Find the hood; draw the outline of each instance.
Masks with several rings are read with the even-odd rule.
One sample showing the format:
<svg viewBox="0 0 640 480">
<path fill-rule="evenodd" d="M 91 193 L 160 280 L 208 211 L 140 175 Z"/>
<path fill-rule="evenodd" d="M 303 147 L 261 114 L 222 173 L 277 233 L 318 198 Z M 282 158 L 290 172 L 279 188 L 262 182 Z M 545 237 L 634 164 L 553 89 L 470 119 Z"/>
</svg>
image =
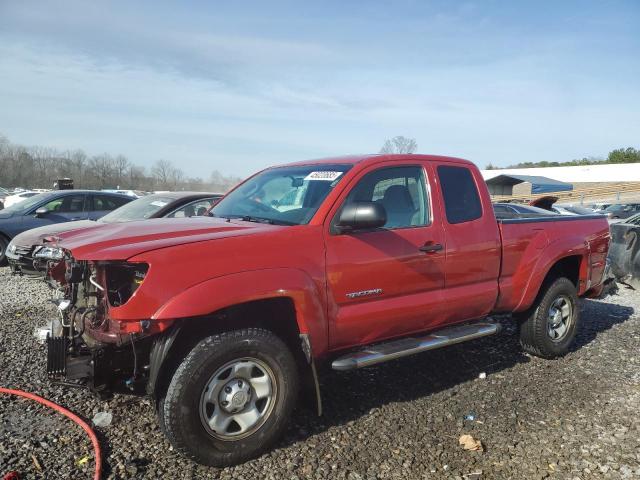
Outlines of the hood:
<svg viewBox="0 0 640 480">
<path fill-rule="evenodd" d="M 96 221 L 86 220 L 79 220 L 81 221 L 65 222 L 47 225 L 28 230 L 17 235 L 13 238 L 12 243 L 16 245 L 25 246 L 32 246 L 42 244 L 44 239 L 46 237 L 68 231 L 96 226 Z"/>
<path fill-rule="evenodd" d="M 0 210 L 0 219 L 6 219 L 12 217 L 12 213 L 3 212 L 3 210 Z"/>
<path fill-rule="evenodd" d="M 93 227 L 63 232 L 56 236 L 55 241 L 57 245 L 70 251 L 76 260 L 124 260 L 147 251 L 179 245 L 235 236 L 253 234 L 272 231 L 290 227 L 279 226 L 209 217 L 192 217 L 190 218 L 172 218 L 150 219 L 123 223 L 99 224 Z"/>
</svg>

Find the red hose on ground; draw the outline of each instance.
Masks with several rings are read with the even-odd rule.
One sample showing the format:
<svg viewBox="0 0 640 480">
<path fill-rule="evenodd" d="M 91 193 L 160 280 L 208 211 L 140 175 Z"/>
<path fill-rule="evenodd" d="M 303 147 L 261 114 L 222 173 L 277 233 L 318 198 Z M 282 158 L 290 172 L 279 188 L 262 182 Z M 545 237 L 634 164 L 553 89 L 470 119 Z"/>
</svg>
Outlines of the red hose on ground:
<svg viewBox="0 0 640 480">
<path fill-rule="evenodd" d="M 94 480 L 100 480 L 102 471 L 101 450 L 97 437 L 89 425 L 75 414 L 65 408 L 37 395 L 19 390 L 11 389 L 0 387 L 0 393 L 17 396 L 33 400 L 46 406 L 64 415 L 82 427 L 89 437 L 93 445 L 95 453 L 95 467 Z"/>
</svg>

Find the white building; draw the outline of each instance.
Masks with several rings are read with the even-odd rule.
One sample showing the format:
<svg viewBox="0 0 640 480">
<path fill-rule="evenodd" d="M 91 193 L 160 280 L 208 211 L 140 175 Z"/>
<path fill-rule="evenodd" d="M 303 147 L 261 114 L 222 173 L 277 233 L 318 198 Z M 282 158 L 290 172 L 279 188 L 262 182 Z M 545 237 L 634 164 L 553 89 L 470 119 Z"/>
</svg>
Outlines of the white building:
<svg viewBox="0 0 640 480">
<path fill-rule="evenodd" d="M 571 166 L 539 168 L 524 168 L 492 170 L 482 170 L 482 174 L 485 180 L 501 175 L 518 175 L 541 176 L 568 183 L 607 182 L 640 182 L 640 163 L 629 163 L 627 164 L 612 164 L 581 166 Z"/>
</svg>

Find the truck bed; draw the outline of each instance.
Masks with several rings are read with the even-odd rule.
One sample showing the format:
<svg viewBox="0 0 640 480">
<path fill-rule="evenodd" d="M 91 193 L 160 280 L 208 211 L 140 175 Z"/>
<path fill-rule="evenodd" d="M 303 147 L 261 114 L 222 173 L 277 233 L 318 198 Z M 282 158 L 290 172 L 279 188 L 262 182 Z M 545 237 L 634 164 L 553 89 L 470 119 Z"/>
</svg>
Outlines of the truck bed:
<svg viewBox="0 0 640 480">
<path fill-rule="evenodd" d="M 607 220 L 603 215 L 573 216 L 551 215 L 547 217 L 526 217 L 497 220 L 502 243 L 502 252 L 499 282 L 499 293 L 495 311 L 523 311 L 530 305 L 537 294 L 538 289 L 552 265 L 570 251 L 574 256 L 565 261 L 580 261 L 581 277 L 587 281 L 577 281 L 578 295 L 582 295 L 602 284 L 609 239 L 609 229 Z M 579 257 L 586 253 L 591 262 L 581 261 Z"/>
</svg>

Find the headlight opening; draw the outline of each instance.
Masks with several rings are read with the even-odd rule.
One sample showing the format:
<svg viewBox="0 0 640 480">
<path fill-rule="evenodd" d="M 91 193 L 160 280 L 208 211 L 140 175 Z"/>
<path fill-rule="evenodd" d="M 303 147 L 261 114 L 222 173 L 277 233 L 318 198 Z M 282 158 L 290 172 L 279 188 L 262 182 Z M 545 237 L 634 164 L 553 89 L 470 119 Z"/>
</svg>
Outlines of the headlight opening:
<svg viewBox="0 0 640 480">
<path fill-rule="evenodd" d="M 123 305 L 128 301 L 143 283 L 148 271 L 148 264 L 143 263 L 139 263 L 117 262 L 119 263 L 110 263 L 105 265 L 105 272 L 107 293 L 109 304 L 115 307 Z"/>
</svg>

